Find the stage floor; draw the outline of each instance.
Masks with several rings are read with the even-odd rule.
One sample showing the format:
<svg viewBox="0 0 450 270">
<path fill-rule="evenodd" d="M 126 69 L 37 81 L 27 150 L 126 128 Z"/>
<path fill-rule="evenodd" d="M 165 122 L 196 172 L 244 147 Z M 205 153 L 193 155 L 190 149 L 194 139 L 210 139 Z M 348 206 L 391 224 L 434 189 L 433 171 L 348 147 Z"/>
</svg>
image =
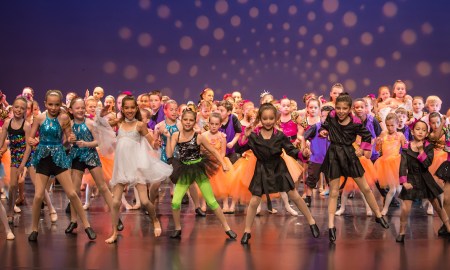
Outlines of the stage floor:
<svg viewBox="0 0 450 270">
<path fill-rule="evenodd" d="M 437 216 L 428 216 L 423 208 L 417 206 L 413 209 L 404 245 L 395 242 L 399 224 L 399 208 L 393 208 L 386 218 L 391 226 L 387 231 L 374 222 L 374 217 L 365 217 L 365 209 L 359 194 L 348 202 L 345 215 L 336 218 L 337 240 L 333 246 L 329 244 L 327 226 L 327 199 L 316 193 L 311 210 L 321 230 L 321 237 L 314 240 L 304 217 L 293 217 L 286 213 L 277 199 L 274 204 L 278 210 L 278 214 L 270 214 L 265 211 L 255 219 L 250 244 L 244 247 L 239 243 L 244 230 L 245 208 L 241 205 L 235 215 L 227 215 L 230 226 L 238 235 L 238 239 L 234 241 L 227 238 L 214 214 L 208 212 L 207 218 L 195 217 L 192 205 L 183 205 L 182 216 L 183 234 L 181 240 L 170 239 L 169 235 L 174 229 L 170 206 L 170 195 L 167 186 L 163 186 L 161 194 L 162 201 L 158 206 L 163 232 L 161 237 L 155 239 L 149 218 L 141 210 L 123 210 L 122 217 L 125 227 L 116 244 L 108 245 L 103 242 L 110 234 L 110 216 L 101 197 L 94 198 L 88 213 L 89 219 L 98 236 L 96 241 L 89 241 L 81 225 L 74 235 L 67 235 L 63 232 L 70 221 L 64 210 L 68 201 L 61 188 L 56 188 L 51 196 L 59 217 L 57 224 L 51 224 L 47 209 L 41 212 L 39 236 L 37 244 L 28 242 L 27 237 L 30 232 L 31 220 L 32 186 L 27 184 L 27 205 L 22 207 L 22 214 L 15 214 L 15 222 L 13 230 L 16 236 L 15 241 L 7 241 L 4 229 L 0 225 L 0 269 L 216 269 L 412 269 L 450 269 L 450 240 L 437 238 L 437 230 L 442 224 Z"/>
</svg>

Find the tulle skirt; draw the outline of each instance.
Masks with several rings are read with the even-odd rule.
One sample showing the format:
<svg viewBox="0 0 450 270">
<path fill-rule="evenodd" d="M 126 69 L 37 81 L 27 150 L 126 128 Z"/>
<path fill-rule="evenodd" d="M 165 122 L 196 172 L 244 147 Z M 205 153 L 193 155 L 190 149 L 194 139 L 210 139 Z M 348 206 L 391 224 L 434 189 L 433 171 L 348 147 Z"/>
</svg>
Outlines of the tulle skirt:
<svg viewBox="0 0 450 270">
<path fill-rule="evenodd" d="M 442 185 L 442 180 L 441 182 L 440 177 L 437 176 L 436 173 L 439 167 L 446 161 L 447 161 L 448 153 L 440 149 L 434 149 L 434 157 L 432 163 L 429 167 L 428 169 L 431 174 L 433 177 L 438 183 L 438 184 Z"/>
<path fill-rule="evenodd" d="M 248 188 L 253 177 L 256 165 L 257 158 L 251 150 L 247 150 L 247 151 L 243 153 L 241 158 L 240 158 L 233 164 L 234 168 L 235 176 L 236 174 L 235 180 L 233 184 L 230 188 L 230 192 L 232 197 L 238 200 L 242 203 L 248 203 L 252 196 Z"/>
<path fill-rule="evenodd" d="M 160 160 L 160 153 L 151 147 L 145 137 L 141 137 L 140 142 L 136 142 L 135 140 L 125 137 L 119 139 L 117 144 L 114 161 L 114 165 L 112 177 L 110 184 L 112 186 L 119 184 L 133 186 L 137 184 L 145 184 L 163 181 L 172 174 L 172 166 L 165 163 Z"/>
<path fill-rule="evenodd" d="M 286 154 L 284 148 L 281 156 L 285 163 L 292 178 L 294 182 L 297 182 L 302 174 L 304 170 L 303 169 L 296 159 Z"/>
<path fill-rule="evenodd" d="M 221 166 L 214 175 L 210 177 L 210 183 L 212 187 L 214 194 L 217 198 L 225 198 L 231 195 L 230 191 L 235 183 L 234 184 L 236 176 L 234 168 L 229 158 L 225 157 L 224 161 L 229 169 L 226 173 L 223 170 Z"/>
<path fill-rule="evenodd" d="M 365 170 L 364 177 L 365 178 L 367 183 L 371 188 L 375 186 L 375 182 L 377 178 L 377 174 L 374 166 L 371 160 L 368 159 L 364 157 L 359 157 L 360 162 L 364 169 Z M 353 178 L 349 177 L 346 182 L 344 188 L 343 186 L 344 191 L 358 191 L 359 189 L 358 185 L 356 183 Z M 345 178 L 341 177 L 340 180 L 341 187 L 344 183 Z"/>
<path fill-rule="evenodd" d="M 392 186 L 397 187 L 399 186 L 399 171 L 401 158 L 401 154 L 390 156 L 383 156 L 378 159 L 375 163 L 375 168 L 377 175 L 378 181 L 381 187 L 383 188 Z"/>
</svg>

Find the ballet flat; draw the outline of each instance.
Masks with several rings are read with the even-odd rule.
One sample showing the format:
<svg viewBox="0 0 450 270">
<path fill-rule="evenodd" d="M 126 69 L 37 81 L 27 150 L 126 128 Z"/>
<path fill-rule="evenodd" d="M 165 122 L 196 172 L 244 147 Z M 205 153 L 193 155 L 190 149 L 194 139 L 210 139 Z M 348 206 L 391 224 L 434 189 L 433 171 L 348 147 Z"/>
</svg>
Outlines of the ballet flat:
<svg viewBox="0 0 450 270">
<path fill-rule="evenodd" d="M 230 239 L 235 239 L 237 238 L 237 234 L 232 230 L 231 229 L 225 232 L 228 236 Z"/>
<path fill-rule="evenodd" d="M 72 233 L 74 229 L 76 229 L 78 226 L 76 222 L 70 222 L 68 226 L 65 231 L 66 234 Z"/>
<path fill-rule="evenodd" d="M 85 231 L 87 235 L 90 240 L 95 240 L 96 238 L 97 237 L 95 232 L 94 231 L 91 227 L 87 227 L 86 229 L 85 227 Z"/>
<path fill-rule="evenodd" d="M 245 232 L 242 237 L 241 240 L 241 244 L 246 245 L 244 244 L 248 244 L 248 242 L 251 238 L 251 233 L 249 233 Z"/>
</svg>

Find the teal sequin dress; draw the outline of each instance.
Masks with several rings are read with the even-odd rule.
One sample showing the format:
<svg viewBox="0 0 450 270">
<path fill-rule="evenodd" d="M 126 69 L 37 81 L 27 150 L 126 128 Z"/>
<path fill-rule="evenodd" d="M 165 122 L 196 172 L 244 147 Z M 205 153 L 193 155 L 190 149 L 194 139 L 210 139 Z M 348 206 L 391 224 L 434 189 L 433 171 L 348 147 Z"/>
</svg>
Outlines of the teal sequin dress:
<svg viewBox="0 0 450 270">
<path fill-rule="evenodd" d="M 93 167 L 97 167 L 101 166 L 101 162 L 98 154 L 96 148 L 81 147 L 81 148 L 76 145 L 73 146 L 70 152 L 70 157 L 72 161 L 77 159 L 81 162 Z M 81 124 L 73 123 L 72 130 L 76 137 L 76 141 L 81 141 L 90 142 L 94 141 L 94 138 L 86 124 L 84 120 Z"/>
<path fill-rule="evenodd" d="M 33 156 L 31 164 L 36 167 L 39 164 L 40 160 L 46 157 L 51 156 L 54 163 L 58 166 L 65 169 L 69 169 L 71 166 L 71 159 L 67 155 L 64 150 L 62 143 L 62 136 L 63 134 L 62 129 L 59 123 L 58 118 L 50 118 L 46 114 L 46 118 L 41 125 L 39 131 L 40 137 L 40 141 Z"/>
<path fill-rule="evenodd" d="M 162 141 L 161 146 L 161 160 L 165 162 L 166 163 L 168 163 L 168 159 L 166 154 L 167 138 L 165 135 L 161 134 Z M 167 124 L 166 121 L 164 121 L 165 127 L 168 131 L 171 136 L 174 133 L 179 131 L 176 123 L 172 125 Z M 177 158 L 178 156 L 178 151 L 177 147 L 174 151 L 173 157 Z"/>
</svg>

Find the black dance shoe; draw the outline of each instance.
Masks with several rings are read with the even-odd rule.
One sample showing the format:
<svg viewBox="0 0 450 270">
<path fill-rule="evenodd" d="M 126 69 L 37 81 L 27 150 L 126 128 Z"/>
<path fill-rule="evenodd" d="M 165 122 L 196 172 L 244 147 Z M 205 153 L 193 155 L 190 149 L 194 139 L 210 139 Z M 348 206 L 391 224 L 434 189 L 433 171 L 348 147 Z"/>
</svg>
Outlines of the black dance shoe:
<svg viewBox="0 0 450 270">
<path fill-rule="evenodd" d="M 443 224 L 438 231 L 438 236 L 441 237 L 446 237 L 448 234 L 445 224 Z"/>
<path fill-rule="evenodd" d="M 117 230 L 119 231 L 123 231 L 124 227 L 124 226 L 120 218 L 119 218 L 117 226 Z"/>
<path fill-rule="evenodd" d="M 381 218 L 375 218 L 376 223 L 379 223 L 383 228 L 388 229 L 389 227 L 389 225 L 383 217 L 379 217 Z"/>
<path fill-rule="evenodd" d="M 400 206 L 400 202 L 395 198 L 393 198 L 389 206 L 390 207 L 395 208 L 399 208 Z"/>
<path fill-rule="evenodd" d="M 85 231 L 87 235 L 90 240 L 95 240 L 96 238 L 97 237 L 95 232 L 94 231 L 91 227 L 87 227 L 86 229 L 85 227 Z"/>
<path fill-rule="evenodd" d="M 76 229 L 78 226 L 76 222 L 70 222 L 70 223 L 66 229 L 65 232 L 67 234 L 72 233 L 74 229 Z"/>
<path fill-rule="evenodd" d="M 311 203 L 312 199 L 311 201 L 311 196 L 306 196 L 304 202 L 305 200 L 306 205 L 309 207 L 311 207 Z"/>
<path fill-rule="evenodd" d="M 70 202 L 69 202 L 65 210 L 66 215 L 67 214 L 71 214 Z"/>
<path fill-rule="evenodd" d="M 225 232 L 230 239 L 235 239 L 237 238 L 237 234 L 233 231 L 231 229 Z"/>
<path fill-rule="evenodd" d="M 36 231 L 31 231 L 33 232 L 29 235 L 28 240 L 28 241 L 32 242 L 36 242 L 38 237 L 38 232 Z"/>
<path fill-rule="evenodd" d="M 336 227 L 332 227 L 334 228 L 329 228 L 329 241 L 333 243 L 336 241 Z"/>
<path fill-rule="evenodd" d="M 206 213 L 199 207 L 195 209 L 196 216 L 202 217 L 206 217 Z"/>
<path fill-rule="evenodd" d="M 310 226 L 311 232 L 314 238 L 318 238 L 320 236 L 320 232 L 318 227 L 317 224 L 313 224 L 311 225 Z"/>
<path fill-rule="evenodd" d="M 181 234 L 183 232 L 180 230 L 175 230 L 170 236 L 170 238 L 175 239 L 179 239 L 181 238 Z"/>
<path fill-rule="evenodd" d="M 399 234 L 396 238 L 396 242 L 399 243 L 404 243 L 404 241 L 405 235 Z"/>
<path fill-rule="evenodd" d="M 248 244 L 248 240 L 249 241 L 251 237 L 251 233 L 249 233 L 245 232 L 242 237 L 241 240 L 241 244 L 246 245 L 244 244 Z"/>
</svg>

